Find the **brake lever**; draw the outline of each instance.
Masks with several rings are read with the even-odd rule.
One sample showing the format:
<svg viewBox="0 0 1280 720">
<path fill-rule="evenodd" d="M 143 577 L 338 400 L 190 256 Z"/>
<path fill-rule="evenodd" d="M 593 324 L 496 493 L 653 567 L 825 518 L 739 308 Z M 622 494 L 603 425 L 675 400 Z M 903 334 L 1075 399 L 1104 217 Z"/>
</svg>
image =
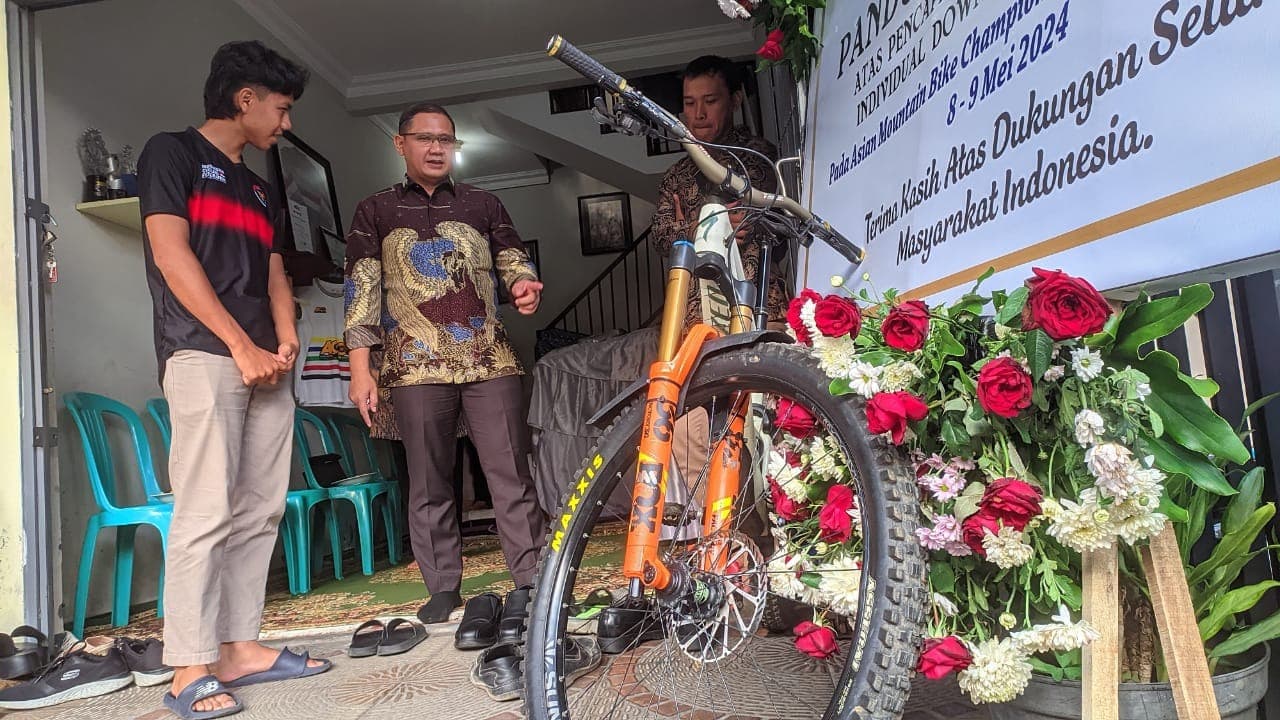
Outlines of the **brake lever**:
<svg viewBox="0 0 1280 720">
<path fill-rule="evenodd" d="M 632 136 L 637 136 L 649 133 L 649 129 L 640 118 L 618 106 L 611 110 L 603 97 L 597 96 L 594 101 L 593 106 L 590 111 L 593 118 L 597 123 L 611 127 L 624 134 Z"/>
</svg>

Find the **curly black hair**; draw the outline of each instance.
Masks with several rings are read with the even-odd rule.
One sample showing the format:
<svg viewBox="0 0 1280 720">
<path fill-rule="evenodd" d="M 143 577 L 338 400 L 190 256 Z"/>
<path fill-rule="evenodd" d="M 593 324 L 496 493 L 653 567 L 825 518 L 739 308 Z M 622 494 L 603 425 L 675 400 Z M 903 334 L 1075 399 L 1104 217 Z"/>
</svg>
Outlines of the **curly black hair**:
<svg viewBox="0 0 1280 720">
<path fill-rule="evenodd" d="M 204 89 L 204 105 L 207 119 L 234 119 L 239 113 L 234 98 L 235 94 L 246 87 L 284 95 L 296 100 L 301 97 L 309 79 L 309 71 L 282 56 L 259 41 L 237 41 L 223 44 L 214 55 Z"/>
<path fill-rule="evenodd" d="M 743 80 L 739 68 L 731 61 L 724 57 L 713 55 L 703 55 L 690 62 L 681 74 L 681 79 L 690 79 L 703 76 L 718 76 L 723 79 L 730 94 L 738 92 L 743 86 Z"/>
</svg>

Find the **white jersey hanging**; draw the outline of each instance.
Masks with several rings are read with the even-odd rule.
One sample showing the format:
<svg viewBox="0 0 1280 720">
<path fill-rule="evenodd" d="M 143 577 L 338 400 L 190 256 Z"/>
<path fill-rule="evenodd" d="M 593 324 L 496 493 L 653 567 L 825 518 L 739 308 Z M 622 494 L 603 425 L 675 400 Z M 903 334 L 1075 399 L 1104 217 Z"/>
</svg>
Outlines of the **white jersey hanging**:
<svg viewBox="0 0 1280 720">
<path fill-rule="evenodd" d="M 295 392 L 299 406 L 353 407 L 348 397 L 350 374 L 348 351 L 343 338 L 344 324 L 343 285 L 316 280 L 313 286 L 296 289 L 296 297 L 301 309 L 301 317 L 298 322 L 298 333 L 301 345 L 300 356 L 295 368 Z"/>
</svg>

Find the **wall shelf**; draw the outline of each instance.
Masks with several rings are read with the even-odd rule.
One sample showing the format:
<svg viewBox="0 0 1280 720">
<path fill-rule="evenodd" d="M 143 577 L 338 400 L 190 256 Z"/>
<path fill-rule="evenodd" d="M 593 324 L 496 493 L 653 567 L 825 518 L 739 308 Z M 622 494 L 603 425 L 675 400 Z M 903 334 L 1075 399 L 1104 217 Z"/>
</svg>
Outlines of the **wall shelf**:
<svg viewBox="0 0 1280 720">
<path fill-rule="evenodd" d="M 75 207 L 77 211 L 138 232 L 142 232 L 142 222 L 139 198 L 135 197 L 78 203 Z"/>
</svg>

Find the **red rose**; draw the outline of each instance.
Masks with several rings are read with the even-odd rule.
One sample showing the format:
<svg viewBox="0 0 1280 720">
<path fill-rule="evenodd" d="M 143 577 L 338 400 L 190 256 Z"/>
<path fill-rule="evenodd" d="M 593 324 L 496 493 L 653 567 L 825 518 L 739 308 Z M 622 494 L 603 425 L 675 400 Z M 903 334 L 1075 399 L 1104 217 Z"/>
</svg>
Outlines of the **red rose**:
<svg viewBox="0 0 1280 720">
<path fill-rule="evenodd" d="M 816 433 L 817 420 L 806 408 L 787 398 L 783 398 L 778 401 L 775 419 L 775 426 L 799 439 L 808 439 Z"/>
<path fill-rule="evenodd" d="M 1030 405 L 1032 396 L 1032 378 L 1019 362 L 1010 357 L 1001 357 L 988 362 L 979 373 L 977 385 L 977 395 L 980 404 L 985 411 L 1006 418 L 1013 418 Z"/>
<path fill-rule="evenodd" d="M 1042 494 L 1039 489 L 1023 481 L 1012 478 L 1002 478 L 988 485 L 980 503 L 981 507 L 1001 520 L 1003 524 L 1020 531 L 1024 529 L 1029 521 L 1041 513 Z"/>
<path fill-rule="evenodd" d="M 925 639 L 916 670 L 931 680 L 938 680 L 953 672 L 964 671 L 972 663 L 972 656 L 965 645 L 956 636 L 948 636 L 944 638 L 929 638 Z"/>
<path fill-rule="evenodd" d="M 847 486 L 839 484 L 834 484 L 829 488 L 826 501 L 819 513 L 819 521 L 820 535 L 823 540 L 831 542 L 846 542 L 852 534 L 852 518 L 849 513 L 853 506 L 854 498 L 852 490 Z"/>
<path fill-rule="evenodd" d="M 823 298 L 820 294 L 810 289 L 804 289 L 799 296 L 791 300 L 788 307 L 787 318 L 789 325 L 801 343 L 807 345 L 811 345 L 813 341 L 800 317 L 800 313 L 806 301 L 813 300 L 815 303 Z"/>
<path fill-rule="evenodd" d="M 887 315 L 881 326 L 881 330 L 886 344 L 901 351 L 912 352 L 918 350 L 924 345 L 929 329 L 930 317 L 927 305 L 920 300 L 911 300 L 903 303 L 892 309 Z"/>
<path fill-rule="evenodd" d="M 877 393 L 867 402 L 866 411 L 869 431 L 875 434 L 891 432 L 893 444 L 901 444 L 908 421 L 919 421 L 926 417 L 928 410 L 924 402 L 909 393 L 901 391 L 892 393 Z"/>
<path fill-rule="evenodd" d="M 783 56 L 783 32 L 779 29 L 771 31 L 768 35 L 765 42 L 756 52 L 757 55 L 767 60 L 775 62 L 782 60 Z"/>
<path fill-rule="evenodd" d="M 1022 320 L 1024 330 L 1042 329 L 1055 341 L 1077 338 L 1101 331 L 1113 311 L 1106 300 L 1089 282 L 1062 272 L 1033 268 L 1034 277 L 1025 282 L 1029 292 L 1023 311 Z"/>
<path fill-rule="evenodd" d="M 983 508 L 976 514 L 969 517 L 961 524 L 962 540 L 966 545 L 981 557 L 986 558 L 986 550 L 982 542 L 988 531 L 994 534 L 998 534 L 1000 527 L 999 517 L 991 513 L 989 509 Z"/>
<path fill-rule="evenodd" d="M 815 323 L 819 331 L 825 336 L 835 338 L 841 337 L 846 335 L 855 336 L 859 333 L 862 322 L 861 313 L 856 303 L 847 298 L 835 295 L 829 295 L 817 301 L 815 311 Z"/>
<path fill-rule="evenodd" d="M 828 657 L 836 653 L 838 648 L 834 631 L 829 627 L 818 625 L 810 621 L 803 621 L 792 630 L 796 637 L 795 645 L 797 649 L 814 658 L 821 659 Z"/>
<path fill-rule="evenodd" d="M 788 522 L 805 519 L 808 515 L 808 506 L 794 500 L 787 495 L 773 478 L 769 479 L 771 497 L 776 511 L 779 517 Z"/>
</svg>

